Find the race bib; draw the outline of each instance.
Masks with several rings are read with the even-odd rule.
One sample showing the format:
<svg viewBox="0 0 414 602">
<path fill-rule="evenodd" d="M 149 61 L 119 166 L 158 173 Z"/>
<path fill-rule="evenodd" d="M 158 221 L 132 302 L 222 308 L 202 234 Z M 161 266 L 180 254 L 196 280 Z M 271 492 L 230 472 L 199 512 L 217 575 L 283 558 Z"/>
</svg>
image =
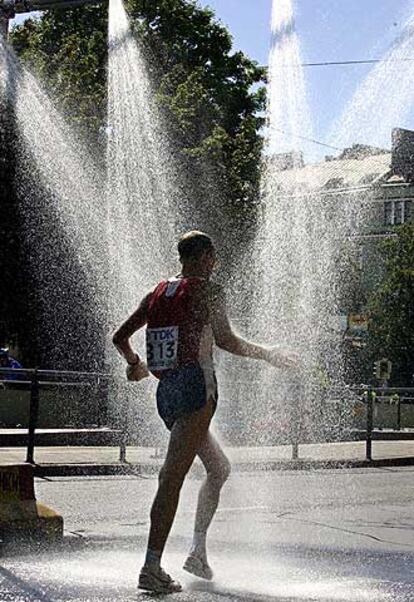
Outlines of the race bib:
<svg viewBox="0 0 414 602">
<path fill-rule="evenodd" d="M 170 326 L 172 327 L 151 328 L 147 328 L 146 333 L 147 363 L 149 370 L 154 371 L 161 371 L 175 368 L 177 359 L 178 347 L 178 326 Z"/>
</svg>

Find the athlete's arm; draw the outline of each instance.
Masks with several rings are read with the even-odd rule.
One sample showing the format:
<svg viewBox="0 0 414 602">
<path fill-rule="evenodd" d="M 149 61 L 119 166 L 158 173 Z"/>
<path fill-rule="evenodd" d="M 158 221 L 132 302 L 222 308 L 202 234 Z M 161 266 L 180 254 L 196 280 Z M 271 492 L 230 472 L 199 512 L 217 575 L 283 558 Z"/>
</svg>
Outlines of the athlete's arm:
<svg viewBox="0 0 414 602">
<path fill-rule="evenodd" d="M 236 355 L 256 359 L 265 359 L 265 349 L 263 346 L 247 341 L 235 333 L 228 317 L 224 291 L 219 285 L 212 285 L 210 300 L 210 307 L 212 326 L 216 345 L 222 349 Z"/>
<path fill-rule="evenodd" d="M 296 366 L 298 361 L 296 354 L 284 354 L 274 347 L 269 348 L 246 340 L 234 332 L 227 314 L 227 310 L 223 288 L 217 285 L 212 285 L 212 291 L 210 297 L 210 306 L 212 326 L 216 345 L 222 349 L 236 355 L 250 358 L 264 360 L 279 368 L 286 368 Z"/>
<path fill-rule="evenodd" d="M 113 335 L 112 340 L 113 343 L 119 352 L 125 359 L 127 363 L 132 365 L 137 364 L 140 360 L 139 356 L 132 347 L 129 340 L 132 335 L 146 324 L 147 320 L 147 308 L 151 293 L 147 294 L 134 312 L 116 331 Z"/>
</svg>

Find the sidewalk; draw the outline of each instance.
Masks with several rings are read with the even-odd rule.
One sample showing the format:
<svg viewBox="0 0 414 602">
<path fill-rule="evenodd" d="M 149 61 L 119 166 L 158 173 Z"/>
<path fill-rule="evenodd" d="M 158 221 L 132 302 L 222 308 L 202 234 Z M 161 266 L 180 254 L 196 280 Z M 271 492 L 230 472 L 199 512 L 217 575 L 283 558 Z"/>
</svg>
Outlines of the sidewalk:
<svg viewBox="0 0 414 602">
<path fill-rule="evenodd" d="M 225 448 L 234 469 L 244 471 L 257 469 L 268 470 L 276 469 L 327 468 L 354 466 L 414 465 L 414 441 L 377 441 L 373 442 L 372 452 L 373 460 L 370 462 L 365 459 L 365 441 L 312 444 L 299 445 L 299 460 L 292 460 L 292 446 L 286 446 Z M 119 463 L 119 447 L 37 447 L 35 451 L 36 473 L 45 476 L 93 474 L 153 473 L 162 465 L 164 455 L 163 450 L 146 447 L 127 447 L 126 454 L 127 463 Z M 23 446 L 19 448 L 0 448 L 0 465 L 25 462 L 26 450 Z"/>
</svg>

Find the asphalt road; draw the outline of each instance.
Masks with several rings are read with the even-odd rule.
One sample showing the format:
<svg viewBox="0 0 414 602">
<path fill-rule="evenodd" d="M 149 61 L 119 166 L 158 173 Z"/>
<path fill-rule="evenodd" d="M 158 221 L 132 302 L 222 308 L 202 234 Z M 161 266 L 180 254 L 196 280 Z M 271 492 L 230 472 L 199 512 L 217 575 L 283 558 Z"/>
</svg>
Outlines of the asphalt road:
<svg viewBox="0 0 414 602">
<path fill-rule="evenodd" d="M 365 469 L 300 472 L 265 472 L 233 474 L 223 493 L 220 510 L 211 529 L 209 546 L 210 560 L 216 575 L 212 583 L 204 582 L 182 572 L 181 566 L 190 542 L 197 491 L 200 482 L 193 478 L 188 480 L 182 493 L 178 515 L 165 555 L 164 567 L 183 583 L 185 590 L 171 598 L 177 601 L 231 602 L 275 600 L 279 602 L 355 602 L 414 602 L 414 468 Z M 137 574 L 143 558 L 148 527 L 148 513 L 156 485 L 155 477 L 60 478 L 36 481 L 37 498 L 62 513 L 65 521 L 65 539 L 63 545 L 47 550 L 31 551 L 3 549 L 0 570 L 0 602 L 97 602 L 144 601 L 152 597 L 136 591 Z"/>
</svg>

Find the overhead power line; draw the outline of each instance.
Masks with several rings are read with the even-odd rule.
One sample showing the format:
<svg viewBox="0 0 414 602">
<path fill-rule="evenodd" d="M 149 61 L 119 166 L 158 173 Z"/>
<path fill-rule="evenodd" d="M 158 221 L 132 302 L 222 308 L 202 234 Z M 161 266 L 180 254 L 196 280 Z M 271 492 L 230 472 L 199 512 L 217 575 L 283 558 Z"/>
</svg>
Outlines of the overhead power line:
<svg viewBox="0 0 414 602">
<path fill-rule="evenodd" d="M 327 66 L 355 65 L 368 64 L 374 64 L 382 62 L 385 63 L 391 63 L 410 62 L 414 61 L 414 58 L 403 58 L 399 59 L 394 59 L 390 60 L 382 59 L 370 59 L 358 60 L 336 61 L 312 62 L 307 63 L 303 63 L 300 65 L 304 67 Z"/>
<path fill-rule="evenodd" d="M 311 62 L 306 62 L 298 64 L 301 67 L 308 67 L 331 66 L 363 65 L 364 64 L 391 63 L 412 62 L 414 61 L 414 57 L 412 58 L 390 59 L 391 60 L 383 59 L 365 59 L 357 60 L 335 61 Z M 280 65 L 287 67 L 298 65 L 294 63 L 291 65 Z M 262 68 L 268 70 L 268 65 L 262 65 Z"/>
<path fill-rule="evenodd" d="M 289 137 L 292 137 L 304 140 L 305 141 L 310 142 L 317 145 L 332 149 L 332 150 L 343 151 L 344 149 L 319 141 L 315 139 L 309 138 L 305 136 L 299 134 L 289 133 L 284 130 L 277 128 L 272 128 L 273 130 L 283 134 Z"/>
</svg>

